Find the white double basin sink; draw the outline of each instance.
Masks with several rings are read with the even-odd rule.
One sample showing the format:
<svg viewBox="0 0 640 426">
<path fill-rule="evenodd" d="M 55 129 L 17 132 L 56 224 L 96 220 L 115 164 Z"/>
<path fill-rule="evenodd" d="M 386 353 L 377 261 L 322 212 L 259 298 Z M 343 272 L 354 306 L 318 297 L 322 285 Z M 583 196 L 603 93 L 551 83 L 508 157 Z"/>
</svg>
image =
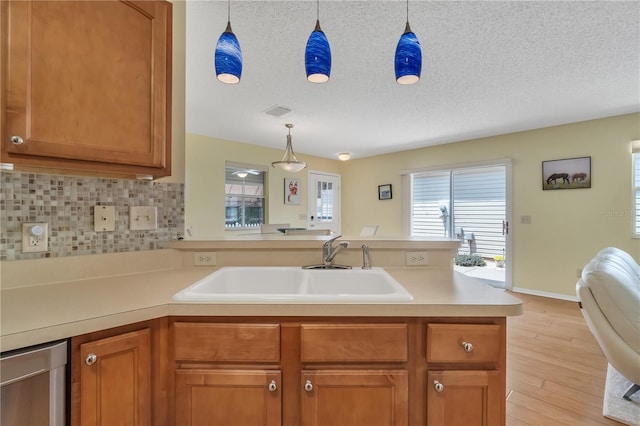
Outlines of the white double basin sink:
<svg viewBox="0 0 640 426">
<path fill-rule="evenodd" d="M 218 302 L 388 302 L 408 302 L 414 298 L 406 290 L 382 268 L 362 269 L 303 269 L 299 267 L 224 267 L 172 296 L 175 301 L 207 303 Z"/>
</svg>

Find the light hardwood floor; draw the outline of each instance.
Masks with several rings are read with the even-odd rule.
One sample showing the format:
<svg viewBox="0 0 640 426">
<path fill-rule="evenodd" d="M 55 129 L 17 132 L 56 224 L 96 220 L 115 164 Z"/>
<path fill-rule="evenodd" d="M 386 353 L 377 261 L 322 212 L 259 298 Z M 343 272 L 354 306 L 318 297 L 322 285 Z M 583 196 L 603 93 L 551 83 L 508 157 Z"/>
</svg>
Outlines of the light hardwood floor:
<svg viewBox="0 0 640 426">
<path fill-rule="evenodd" d="M 522 316 L 508 318 L 507 359 L 507 426 L 534 425 L 548 426 L 565 425 L 577 426 L 596 425 L 621 425 L 602 416 L 602 409 L 607 363 L 594 337 L 590 332 L 578 307 L 578 303 L 517 293 L 512 294 L 524 301 L 524 312 Z"/>
</svg>

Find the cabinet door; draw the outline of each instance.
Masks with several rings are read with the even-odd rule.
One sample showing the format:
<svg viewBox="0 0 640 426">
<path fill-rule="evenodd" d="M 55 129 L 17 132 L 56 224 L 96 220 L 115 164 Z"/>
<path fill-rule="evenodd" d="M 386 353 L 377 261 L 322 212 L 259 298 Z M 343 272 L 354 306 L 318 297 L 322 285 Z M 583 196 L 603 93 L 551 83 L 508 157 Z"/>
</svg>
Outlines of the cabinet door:
<svg viewBox="0 0 640 426">
<path fill-rule="evenodd" d="M 503 388 L 501 384 L 501 377 L 498 371 L 443 371 L 439 372 L 428 372 L 427 390 L 427 426 L 493 426 L 504 425 L 504 412 L 505 408 Z"/>
<path fill-rule="evenodd" d="M 83 344 L 80 348 L 82 362 L 80 392 L 81 404 L 80 425 L 129 426 L 150 425 L 151 406 L 150 401 L 150 333 L 149 328 Z"/>
<path fill-rule="evenodd" d="M 4 36 L 7 43 L 6 71 L 5 130 L 2 141 L 4 161 L 19 164 L 82 168 L 82 162 L 145 167 L 159 176 L 167 165 L 170 134 L 170 91 L 171 5 L 163 1 L 65 1 L 10 1 L 5 5 L 8 22 Z M 10 142 L 13 135 L 22 138 L 22 143 Z"/>
<path fill-rule="evenodd" d="M 185 370 L 177 370 L 176 377 L 176 425 L 248 426 L 279 426 L 281 422 L 281 371 L 253 370 Z"/>
<path fill-rule="evenodd" d="M 310 371 L 302 371 L 302 401 L 301 414 L 303 426 L 333 426 L 338 425 L 361 426 L 406 426 L 408 422 L 408 375 L 406 370 L 324 370 Z"/>
</svg>

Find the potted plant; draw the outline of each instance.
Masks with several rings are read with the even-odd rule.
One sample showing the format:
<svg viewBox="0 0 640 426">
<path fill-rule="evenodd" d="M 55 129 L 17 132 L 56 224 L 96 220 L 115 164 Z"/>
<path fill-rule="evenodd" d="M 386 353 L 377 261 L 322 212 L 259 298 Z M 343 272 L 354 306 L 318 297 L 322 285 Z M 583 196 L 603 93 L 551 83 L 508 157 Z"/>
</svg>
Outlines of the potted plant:
<svg viewBox="0 0 640 426">
<path fill-rule="evenodd" d="M 495 262 L 497 267 L 504 267 L 505 265 L 505 260 L 503 255 L 495 255 L 493 258 Z"/>
</svg>

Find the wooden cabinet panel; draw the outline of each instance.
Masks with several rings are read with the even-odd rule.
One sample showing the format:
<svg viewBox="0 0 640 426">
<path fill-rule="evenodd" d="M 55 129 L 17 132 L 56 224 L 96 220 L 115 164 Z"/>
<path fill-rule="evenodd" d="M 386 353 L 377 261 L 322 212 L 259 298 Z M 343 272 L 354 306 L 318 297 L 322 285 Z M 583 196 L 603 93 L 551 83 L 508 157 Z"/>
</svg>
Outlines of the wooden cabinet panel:
<svg viewBox="0 0 640 426">
<path fill-rule="evenodd" d="M 504 330 L 500 325 L 488 324 L 427 324 L 427 352 L 426 356 L 427 362 L 442 363 L 460 362 L 483 363 L 498 363 L 504 346 Z M 470 344 L 469 351 L 465 350 L 464 343 Z"/>
<path fill-rule="evenodd" d="M 427 372 L 427 426 L 495 426 L 504 425 L 504 395 L 500 373 L 495 371 L 444 371 L 440 372 Z M 437 383 L 441 385 L 440 392 L 436 387 Z"/>
<path fill-rule="evenodd" d="M 229 362 L 251 361 L 256 362 L 278 362 L 280 358 L 280 324 L 240 324 L 226 323 L 222 324 L 208 323 L 174 323 L 175 359 L 180 361 Z"/>
<path fill-rule="evenodd" d="M 301 324 L 301 358 L 303 362 L 404 362 L 408 359 L 407 348 L 407 324 Z"/>
<path fill-rule="evenodd" d="M 176 425 L 190 425 L 259 426 L 281 426 L 281 371 L 227 370 L 178 370 L 176 374 Z"/>
<path fill-rule="evenodd" d="M 5 90 L 4 131 L 2 137 L 3 161 L 23 165 L 150 174 L 158 177 L 170 174 L 171 4 L 164 1 L 65 1 L 9 1 L 4 8 L 8 22 L 3 37 L 7 44 L 7 52 L 4 60 Z M 24 139 L 20 144 L 11 143 L 10 138 L 15 135 Z"/>
<path fill-rule="evenodd" d="M 408 392 L 408 375 L 406 370 L 324 370 L 312 371 L 306 370 L 302 372 L 301 393 L 301 417 L 303 426 L 327 426 L 338 425 L 361 426 L 406 426 L 408 422 L 409 401 Z"/>
<path fill-rule="evenodd" d="M 82 344 L 80 347 L 81 371 L 80 397 L 81 401 L 80 425 L 100 425 L 139 426 L 151 424 L 150 380 L 150 329 L 145 329 Z"/>
</svg>

